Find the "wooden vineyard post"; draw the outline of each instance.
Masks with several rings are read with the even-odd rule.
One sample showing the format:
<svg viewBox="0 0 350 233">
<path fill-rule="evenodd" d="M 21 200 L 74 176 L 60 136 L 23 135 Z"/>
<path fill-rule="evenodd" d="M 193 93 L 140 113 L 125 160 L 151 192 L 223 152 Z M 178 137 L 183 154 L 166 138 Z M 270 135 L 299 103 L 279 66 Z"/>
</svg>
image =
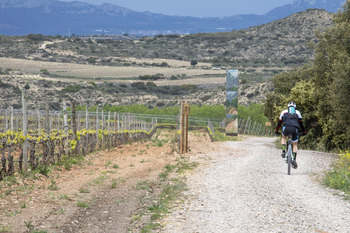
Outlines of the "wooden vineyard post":
<svg viewBox="0 0 350 233">
<path fill-rule="evenodd" d="M 60 119 L 60 113 L 57 113 L 57 131 L 61 130 L 60 129 L 60 121 L 61 117 Z"/>
<path fill-rule="evenodd" d="M 10 122 L 11 132 L 15 131 L 14 130 L 14 111 L 12 106 L 11 108 L 11 118 Z"/>
<path fill-rule="evenodd" d="M 86 103 L 86 119 L 85 126 L 88 131 L 89 128 L 89 117 L 88 106 Z"/>
<path fill-rule="evenodd" d="M 77 124 L 76 107 L 75 102 L 70 103 L 72 104 L 72 119 L 71 117 L 72 122 L 73 136 L 73 140 L 78 141 L 77 138 Z M 75 147 L 74 152 L 76 155 L 79 151 L 79 144 L 77 143 Z"/>
<path fill-rule="evenodd" d="M 86 103 L 86 111 L 85 122 L 86 120 L 85 124 L 86 130 L 88 130 L 89 133 L 89 118 L 88 106 Z M 89 147 L 89 134 L 88 132 L 86 135 L 86 145 L 88 149 Z"/>
<path fill-rule="evenodd" d="M 23 160 L 24 172 L 28 172 L 28 141 L 27 137 L 28 133 L 27 125 L 28 121 L 27 116 L 27 107 L 26 98 L 26 94 L 24 89 L 22 89 L 22 102 L 23 118 L 22 122 L 23 126 L 23 135 L 25 138 L 23 144 Z"/>
<path fill-rule="evenodd" d="M 110 131 L 110 118 L 111 120 L 110 110 L 108 113 L 108 117 L 107 130 L 109 134 Z"/>
<path fill-rule="evenodd" d="M 39 135 L 41 131 L 40 113 L 38 108 L 36 109 L 37 117 L 37 124 Z"/>
<path fill-rule="evenodd" d="M 109 144 L 111 135 L 110 132 L 110 117 L 111 119 L 110 110 L 108 113 L 107 131 L 108 135 L 107 136 L 107 140 L 106 138 L 107 143 L 105 144 L 107 144 L 107 148 L 109 148 L 110 145 Z"/>
<path fill-rule="evenodd" d="M 25 89 L 22 89 L 22 102 L 23 118 L 22 122 L 23 126 L 23 135 L 25 138 L 25 139 L 23 143 L 23 159 L 24 171 L 27 172 L 28 172 L 28 146 L 27 133 L 28 135 L 27 126 L 27 109 L 26 102 Z"/>
<path fill-rule="evenodd" d="M 120 132 L 120 116 L 118 112 L 117 119 L 118 122 L 117 123 L 117 131 Z"/>
<path fill-rule="evenodd" d="M 72 102 L 72 120 L 73 136 L 73 140 L 77 140 L 77 124 L 76 113 L 76 109 L 75 102 Z"/>
<path fill-rule="evenodd" d="M 64 102 L 63 105 L 63 109 L 64 115 L 63 119 L 64 123 L 64 130 L 66 137 L 64 144 L 65 150 L 65 154 L 68 155 L 68 124 L 67 107 L 66 102 Z"/>
<path fill-rule="evenodd" d="M 190 113 L 190 106 L 188 102 L 186 101 L 182 101 L 181 108 L 181 117 L 180 122 L 181 120 L 181 126 L 180 131 L 181 129 L 180 147 L 180 154 L 187 153 L 188 151 L 188 116 Z"/>
<path fill-rule="evenodd" d="M 101 133 L 102 138 L 101 141 L 102 139 L 101 143 L 102 149 L 104 149 L 104 145 L 105 141 L 104 132 L 103 132 L 105 129 L 105 122 L 104 109 L 102 109 L 102 114 L 101 125 L 102 135 Z"/>
<path fill-rule="evenodd" d="M 77 118 L 77 131 L 80 131 L 81 127 L 81 119 L 80 114 L 78 111 Z"/>
<path fill-rule="evenodd" d="M 5 113 L 5 132 L 8 131 L 8 112 L 7 114 L 8 110 L 6 108 Z M 22 93 L 22 99 L 23 97 L 23 91 Z M 23 102 L 23 99 L 22 100 Z"/>
<path fill-rule="evenodd" d="M 46 132 L 49 136 L 50 132 L 50 127 L 49 116 L 50 118 L 49 111 L 49 103 L 47 99 L 46 100 Z"/>
<path fill-rule="evenodd" d="M 118 113 L 114 112 L 114 126 L 113 124 L 114 128 L 114 133 L 116 133 L 117 129 L 116 125 L 117 121 L 117 114 Z"/>
<path fill-rule="evenodd" d="M 99 115 L 98 108 L 97 106 L 96 113 L 96 150 L 100 149 L 99 148 L 99 131 L 98 133 L 99 129 Z"/>
</svg>

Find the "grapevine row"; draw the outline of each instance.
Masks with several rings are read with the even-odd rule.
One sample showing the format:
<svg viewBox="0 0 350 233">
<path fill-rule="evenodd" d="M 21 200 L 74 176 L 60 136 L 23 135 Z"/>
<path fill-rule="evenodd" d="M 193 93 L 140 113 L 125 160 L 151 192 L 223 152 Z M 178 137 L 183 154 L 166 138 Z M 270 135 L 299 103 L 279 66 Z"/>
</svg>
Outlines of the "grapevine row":
<svg viewBox="0 0 350 233">
<path fill-rule="evenodd" d="M 33 170 L 59 162 L 68 157 L 80 154 L 85 155 L 94 151 L 112 148 L 129 142 L 147 138 L 152 136 L 156 129 L 157 118 L 143 120 L 131 114 L 119 114 L 115 113 L 111 118 L 111 113 L 105 114 L 102 112 L 89 113 L 87 110 L 84 114 L 84 119 L 79 119 L 79 115 L 83 112 L 77 113 L 74 108 L 74 104 L 71 112 L 68 112 L 64 103 L 64 112 L 44 112 L 35 111 L 31 116 L 30 111 L 21 111 L 10 109 L 4 110 L 0 110 L 0 181 L 4 177 L 22 171 Z"/>
</svg>

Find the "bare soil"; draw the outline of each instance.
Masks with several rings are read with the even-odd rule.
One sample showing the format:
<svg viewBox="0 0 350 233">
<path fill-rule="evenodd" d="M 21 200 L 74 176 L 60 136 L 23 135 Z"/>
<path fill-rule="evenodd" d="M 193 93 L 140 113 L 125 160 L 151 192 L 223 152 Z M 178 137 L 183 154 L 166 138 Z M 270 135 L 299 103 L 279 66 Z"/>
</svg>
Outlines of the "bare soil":
<svg viewBox="0 0 350 233">
<path fill-rule="evenodd" d="M 2 68 L 11 69 L 30 74 L 42 74 L 41 69 L 47 69 L 51 73 L 63 77 L 75 77 L 73 81 L 86 81 L 87 79 L 104 78 L 114 78 L 137 77 L 140 75 L 150 75 L 163 74 L 167 77 L 174 75 L 179 75 L 186 74 L 187 76 L 204 75 L 215 75 L 219 76 L 225 75 L 226 71 L 225 70 L 195 69 L 188 67 L 125 67 L 127 66 L 119 67 L 88 65 L 70 63 L 50 62 L 28 60 L 22 59 L 8 58 L 0 57 L 0 63 Z M 67 81 L 66 78 L 63 80 Z"/>
<path fill-rule="evenodd" d="M 175 135 L 175 131 L 162 130 L 157 132 L 153 141 L 140 142 L 122 146 L 109 150 L 93 153 L 87 156 L 85 160 L 75 165 L 69 171 L 62 167 L 56 167 L 50 172 L 48 177 L 38 174 L 29 178 L 17 178 L 16 182 L 1 182 L 0 197 L 0 232 L 29 232 L 33 230 L 47 232 L 128 232 L 135 224 L 132 220 L 133 215 L 145 206 L 140 200 L 149 194 L 144 190 L 135 188 L 138 182 L 147 180 L 155 183 L 159 179 L 158 175 L 166 164 L 171 164 L 180 156 L 176 152 L 172 152 L 174 145 L 168 142 L 159 147 L 159 141 L 168 141 Z M 190 143 L 191 155 L 213 149 L 206 132 L 190 132 Z"/>
</svg>

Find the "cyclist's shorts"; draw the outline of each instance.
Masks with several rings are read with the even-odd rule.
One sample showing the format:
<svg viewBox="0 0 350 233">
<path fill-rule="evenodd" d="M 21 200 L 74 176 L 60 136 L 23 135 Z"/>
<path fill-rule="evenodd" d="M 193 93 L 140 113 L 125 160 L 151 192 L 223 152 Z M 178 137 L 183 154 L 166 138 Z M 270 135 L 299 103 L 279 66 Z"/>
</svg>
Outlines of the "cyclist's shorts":
<svg viewBox="0 0 350 233">
<path fill-rule="evenodd" d="M 299 136 L 298 129 L 298 128 L 291 126 L 283 126 L 282 129 L 282 135 L 285 137 L 289 136 L 290 137 L 291 137 L 294 142 L 298 141 Z"/>
</svg>

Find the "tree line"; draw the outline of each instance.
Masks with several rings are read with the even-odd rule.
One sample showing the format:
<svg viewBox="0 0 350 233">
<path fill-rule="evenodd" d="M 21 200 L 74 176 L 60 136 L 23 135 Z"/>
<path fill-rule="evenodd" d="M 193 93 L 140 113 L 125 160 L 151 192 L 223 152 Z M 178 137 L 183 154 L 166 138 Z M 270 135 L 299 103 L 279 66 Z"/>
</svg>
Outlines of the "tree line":
<svg viewBox="0 0 350 233">
<path fill-rule="evenodd" d="M 308 134 L 302 141 L 308 148 L 328 151 L 337 150 L 343 150 L 350 147 L 350 74 L 350 1 L 346 1 L 341 11 L 334 15 L 333 20 L 334 24 L 323 32 L 317 32 L 317 43 L 310 44 L 314 50 L 314 58 L 312 62 L 308 63 L 301 67 L 296 68 L 289 72 L 285 72 L 277 75 L 273 78 L 274 92 L 267 95 L 264 114 L 276 124 L 279 114 L 286 106 L 289 101 L 293 101 L 297 103 L 297 108 L 301 111 Z"/>
</svg>

